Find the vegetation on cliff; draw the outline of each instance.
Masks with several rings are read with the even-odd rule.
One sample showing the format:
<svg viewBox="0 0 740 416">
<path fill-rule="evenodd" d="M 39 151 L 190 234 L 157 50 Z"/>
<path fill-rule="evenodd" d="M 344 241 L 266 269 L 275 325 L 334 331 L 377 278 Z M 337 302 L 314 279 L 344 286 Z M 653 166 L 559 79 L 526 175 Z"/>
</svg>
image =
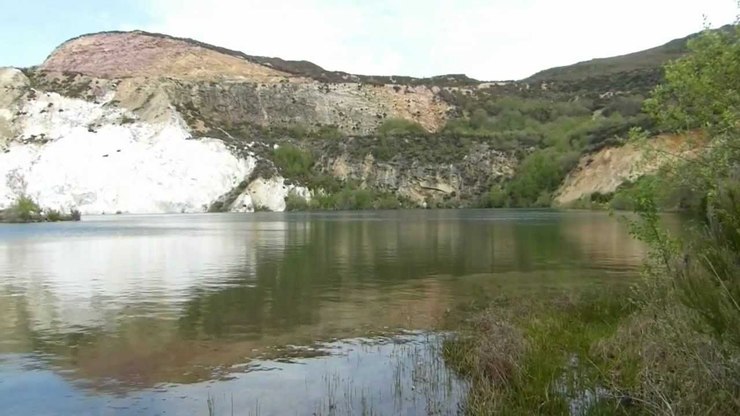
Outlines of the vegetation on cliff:
<svg viewBox="0 0 740 416">
<path fill-rule="evenodd" d="M 345 153 L 349 164 L 364 165 L 369 154 L 377 162 L 390 163 L 402 170 L 421 163 L 445 169 L 450 165 L 458 165 L 481 146 L 514 155 L 521 161 L 512 176 L 491 176 L 471 195 L 459 195 L 451 206 L 514 207 L 550 207 L 553 194 L 582 155 L 605 146 L 621 144 L 630 130 L 637 127 L 645 129 L 653 127 L 653 121 L 642 109 L 643 96 L 639 92 L 629 91 L 607 97 L 574 95 L 570 93 L 554 93 L 544 90 L 533 92 L 513 90 L 502 96 L 498 88 L 469 91 L 461 90 L 446 93 L 445 98 L 459 110 L 449 119 L 444 129 L 437 133 L 428 133 L 419 124 L 403 119 L 390 118 L 383 121 L 374 135 L 347 137 L 335 130 L 309 128 L 297 125 L 288 129 L 262 129 L 256 133 L 264 139 L 278 144 L 281 149 L 263 155 L 274 162 L 283 176 L 314 188 L 315 178 L 332 169 L 326 163 Z M 362 185 L 381 193 L 391 191 L 378 189 L 374 183 Z M 232 132 L 232 137 L 248 133 Z M 470 181 L 468 177 L 461 177 L 462 182 Z"/>
<path fill-rule="evenodd" d="M 660 77 L 647 79 L 640 83 L 631 83 L 616 77 L 608 83 L 591 90 L 569 85 L 556 87 L 544 81 L 540 84 L 513 83 L 476 88 L 449 88 L 440 90 L 440 97 L 456 109 L 449 116 L 445 126 L 440 132 L 430 133 L 413 121 L 395 118 L 385 119 L 374 134 L 367 137 L 326 137 L 310 126 L 270 131 L 268 135 L 280 142 L 284 136 L 302 142 L 304 148 L 312 153 L 315 163 L 308 170 L 325 171 L 327 166 L 322 165 L 320 156 L 338 151 L 336 143 L 344 143 L 354 164 L 362 164 L 368 154 L 376 160 L 411 165 L 411 162 L 424 160 L 444 166 L 449 163 L 459 163 L 475 146 L 484 145 L 497 150 L 514 154 L 521 160 L 512 177 L 492 177 L 489 183 L 466 201 L 458 200 L 456 206 L 511 207 L 550 207 L 553 194 L 583 154 L 596 151 L 606 146 L 621 145 L 633 128 L 657 130 L 654 121 L 642 108 L 644 99 Z M 284 170 L 289 177 L 300 181 L 306 177 L 306 171 L 296 175 L 290 170 Z"/>
<path fill-rule="evenodd" d="M 287 177 L 295 178 L 308 185 L 314 191 L 314 195 L 309 201 L 294 192 L 289 193 L 286 199 L 286 210 L 291 211 L 322 210 L 351 210 L 374 209 L 397 209 L 403 207 L 412 207 L 409 203 L 397 194 L 369 189 L 354 181 L 340 181 L 330 175 L 320 173 L 312 170 L 315 162 L 311 153 L 294 145 L 286 144 L 274 150 L 274 162 L 280 173 Z"/>
<path fill-rule="evenodd" d="M 79 221 L 81 216 L 79 211 L 73 210 L 68 214 L 52 209 L 43 209 L 31 198 L 27 196 L 19 196 L 14 203 L 4 210 L 0 210 L 0 223 L 20 223 L 43 222 L 72 221 Z"/>
<path fill-rule="evenodd" d="M 549 206 L 552 195 L 567 174 L 577 163 L 581 155 L 611 145 L 619 145 L 630 130 L 635 127 L 652 128 L 652 120 L 642 111 L 643 91 L 624 91 L 616 95 L 604 94 L 592 96 L 539 90 L 535 91 L 524 91 L 503 97 L 496 95 L 495 91 L 478 93 L 472 95 L 458 94 L 455 98 L 462 113 L 447 123 L 445 133 L 450 135 L 481 138 L 490 141 L 495 148 L 520 150 L 522 160 L 512 180 L 492 185 L 489 195 L 482 195 L 481 205 L 491 207 L 514 207 Z"/>
<path fill-rule="evenodd" d="M 469 414 L 650 414 L 667 415 L 690 414 L 736 414 L 740 412 L 740 212 L 740 103 L 737 92 L 740 88 L 740 31 L 708 32 L 690 42 L 690 55 L 666 66 L 666 82 L 654 90 L 646 106 L 664 129 L 685 129 L 702 127 L 710 138 L 710 145 L 694 159 L 678 159 L 666 165 L 658 176 L 637 181 L 623 194 L 638 214 L 630 223 L 632 233 L 649 248 L 643 279 L 622 294 L 587 293 L 584 298 L 557 298 L 548 305 L 533 308 L 520 299 L 507 299 L 485 304 L 480 311 L 469 313 L 460 336 L 447 342 L 446 359 L 473 382 L 466 409 Z M 665 187 L 680 186 L 697 203 L 692 205 L 687 227 L 680 233 L 668 233 L 660 221 L 658 205 Z"/>
<path fill-rule="evenodd" d="M 160 113 L 165 104 L 175 107 L 196 136 L 221 138 L 233 152 L 243 156 L 254 153 L 273 162 L 286 179 L 313 189 L 316 182 L 328 182 L 324 176 L 336 174 L 332 165 L 340 158 L 353 169 L 350 175 L 336 176 L 349 189 L 360 187 L 381 198 L 400 192 L 413 200 L 414 206 L 443 207 L 548 207 L 560 185 L 582 156 L 606 147 L 621 145 L 634 127 L 657 132 L 654 120 L 641 106 L 652 88 L 663 79 L 662 63 L 686 54 L 687 37 L 650 50 L 547 70 L 521 81 L 483 83 L 460 75 L 425 78 L 361 76 L 325 70 L 309 62 L 252 56 L 191 40 L 144 32 L 110 32 L 91 35 L 103 44 L 78 50 L 90 59 L 70 59 L 69 47 L 81 43 L 75 38 L 60 46 L 42 66 L 24 71 L 30 83 L 29 97 L 38 91 L 56 91 L 63 95 L 92 100 L 109 90 L 117 92 L 110 106 L 126 106 L 144 121 Z M 237 62 L 244 72 L 237 82 L 217 82 L 215 76 L 230 74 L 225 67 L 214 66 L 211 73 L 194 78 L 163 70 L 171 63 L 157 53 L 146 59 L 113 46 L 127 44 L 127 39 L 158 47 L 166 54 L 186 50 L 224 62 Z M 118 59 L 132 65 L 128 70 L 166 72 L 167 78 L 149 77 L 147 82 L 112 77 L 122 68 L 108 74 L 100 68 Z M 273 151 L 273 145 L 296 145 L 308 158 L 300 161 L 278 159 L 288 154 Z M 622 196 L 597 194 L 582 202 L 584 206 L 608 205 L 613 196 L 616 206 L 627 206 Z M 496 160 L 500 169 L 491 166 L 491 157 L 478 160 L 479 166 L 471 169 L 470 157 L 493 150 L 507 155 Z M 393 180 L 387 180 L 391 170 L 383 171 L 383 181 L 358 174 L 367 163 L 366 171 L 378 171 L 380 163 L 392 167 Z M 400 183 L 415 183 L 413 191 L 402 191 Z M 123 118 L 121 124 L 130 123 L 134 118 Z M 301 82 L 286 82 L 297 75 Z"/>
</svg>

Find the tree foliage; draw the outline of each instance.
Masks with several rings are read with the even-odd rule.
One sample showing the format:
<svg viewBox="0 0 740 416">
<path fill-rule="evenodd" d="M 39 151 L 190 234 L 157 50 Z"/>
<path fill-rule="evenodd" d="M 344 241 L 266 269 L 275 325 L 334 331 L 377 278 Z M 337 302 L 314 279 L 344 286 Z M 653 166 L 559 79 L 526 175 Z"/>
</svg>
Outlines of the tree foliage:
<svg viewBox="0 0 740 416">
<path fill-rule="evenodd" d="M 701 36 L 689 42 L 690 55 L 666 66 L 665 71 L 665 82 L 655 89 L 651 98 L 646 103 L 646 107 L 664 126 L 675 129 L 707 128 L 714 134 L 737 129 L 738 113 L 740 106 L 740 43 L 738 39 L 738 25 L 730 30 L 707 31 Z"/>
<path fill-rule="evenodd" d="M 637 211 L 641 220 L 633 224 L 633 234 L 650 245 L 657 274 L 670 277 L 681 301 L 695 313 L 698 327 L 714 336 L 721 342 L 730 342 L 740 348 L 740 27 L 736 26 L 732 30 L 708 32 L 689 43 L 691 54 L 666 66 L 666 82 L 655 90 L 647 105 L 650 112 L 666 128 L 678 130 L 701 128 L 709 138 L 709 144 L 704 152 L 691 160 L 679 159 L 667 166 L 661 179 L 670 186 L 684 186 L 699 197 L 701 204 L 694 213 L 691 231 L 671 238 L 659 233 L 655 187 L 647 187 L 635 197 Z"/>
</svg>

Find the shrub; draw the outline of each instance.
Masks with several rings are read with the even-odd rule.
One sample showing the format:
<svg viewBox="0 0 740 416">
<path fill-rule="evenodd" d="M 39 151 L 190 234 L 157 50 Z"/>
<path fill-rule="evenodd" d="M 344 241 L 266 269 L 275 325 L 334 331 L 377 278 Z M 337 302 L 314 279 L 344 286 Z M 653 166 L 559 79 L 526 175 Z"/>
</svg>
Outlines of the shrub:
<svg viewBox="0 0 740 416">
<path fill-rule="evenodd" d="M 509 205 L 509 199 L 508 195 L 504 189 L 499 185 L 495 185 L 489 190 L 488 196 L 487 207 L 498 208 L 505 207 Z"/>
<path fill-rule="evenodd" d="M 314 163 L 314 159 L 310 152 L 305 151 L 293 145 L 283 145 L 273 151 L 273 160 L 283 176 L 290 178 L 304 178 L 308 176 Z"/>
<path fill-rule="evenodd" d="M 634 203 L 639 219 L 631 223 L 631 232 L 646 244 L 649 250 L 645 281 L 638 290 L 643 323 L 628 335 L 637 347 L 624 351 L 622 339 L 615 341 L 623 357 L 628 354 L 638 362 L 638 371 L 630 371 L 631 377 L 624 377 L 617 368 L 614 384 L 631 385 L 638 400 L 656 405 L 656 413 L 685 414 L 738 414 L 740 403 L 737 399 L 740 382 L 740 182 L 738 175 L 740 128 L 740 102 L 737 92 L 740 87 L 740 27 L 736 26 L 727 31 L 705 33 L 689 43 L 691 54 L 666 66 L 666 83 L 655 90 L 648 104 L 649 109 L 665 128 L 679 129 L 702 125 L 711 139 L 711 145 L 695 159 L 681 159 L 668 164 L 659 174 L 672 183 L 683 184 L 700 195 L 702 203 L 689 219 L 692 226 L 677 234 L 669 234 L 661 224 L 658 209 L 665 185 L 657 178 L 645 178 L 633 186 Z"/>
<path fill-rule="evenodd" d="M 609 116 L 616 113 L 626 117 L 636 116 L 642 113 L 642 106 L 645 98 L 638 96 L 630 96 L 628 97 L 618 96 L 608 103 L 604 109 L 604 115 Z"/>
<path fill-rule="evenodd" d="M 373 196 L 372 192 L 366 189 L 358 189 L 344 188 L 335 196 L 334 203 L 334 209 L 341 210 L 349 210 L 368 209 L 373 207 Z"/>
<path fill-rule="evenodd" d="M 26 222 L 36 222 L 49 221 L 51 222 L 72 220 L 79 221 L 81 217 L 80 212 L 73 209 L 69 215 L 63 215 L 60 211 L 52 209 L 42 210 L 38 204 L 30 197 L 24 195 L 17 198 L 16 201 L 5 210 L 0 210 L 0 221 L 25 223 Z"/>
<path fill-rule="evenodd" d="M 377 209 L 385 210 L 398 209 L 402 207 L 402 204 L 396 196 L 391 194 L 386 193 L 376 197 L 376 201 L 374 207 Z"/>
<path fill-rule="evenodd" d="M 284 128 L 285 132 L 288 136 L 300 139 L 301 138 L 308 137 L 310 134 L 310 130 L 306 125 L 302 124 L 294 124 Z M 278 132 L 275 133 L 279 134 Z"/>
<path fill-rule="evenodd" d="M 305 211 L 310 210 L 311 206 L 307 200 L 301 196 L 291 189 L 288 193 L 285 199 L 286 207 L 286 211 Z"/>
<path fill-rule="evenodd" d="M 533 204 L 543 204 L 547 198 L 542 192 L 548 193 L 554 191 L 559 185 L 567 171 L 563 166 L 562 167 L 556 153 L 549 151 L 536 151 L 524 159 L 518 169 L 514 178 L 508 185 L 509 194 L 513 205 L 518 206 L 529 206 Z"/>
<path fill-rule="evenodd" d="M 343 135 L 337 126 L 332 125 L 330 126 L 322 126 L 318 129 L 317 129 L 313 135 L 321 139 L 328 140 L 337 140 L 342 139 Z"/>
<path fill-rule="evenodd" d="M 335 193 L 342 189 L 344 185 L 336 178 L 328 174 L 315 174 L 310 177 L 307 184 L 311 189 L 316 190 L 322 190 L 327 193 Z"/>
<path fill-rule="evenodd" d="M 410 120 L 399 118 L 388 118 L 379 126 L 377 131 L 380 136 L 401 136 L 424 135 L 428 133 L 420 124 Z"/>
<path fill-rule="evenodd" d="M 14 218 L 23 222 L 27 222 L 41 215 L 41 209 L 37 203 L 30 197 L 23 195 L 18 197 L 14 203 L 6 209 L 6 216 L 12 219 Z"/>
<path fill-rule="evenodd" d="M 383 143 L 380 144 L 372 149 L 372 154 L 375 159 L 379 161 L 388 161 L 392 159 L 395 154 L 389 146 Z"/>
<path fill-rule="evenodd" d="M 134 123 L 136 120 L 135 118 L 125 115 L 122 115 L 120 123 L 121 125 L 130 124 Z"/>
<path fill-rule="evenodd" d="M 613 193 L 605 193 L 595 192 L 590 195 L 590 201 L 598 204 L 602 204 L 609 203 L 612 199 L 614 195 Z"/>
<path fill-rule="evenodd" d="M 46 211 L 45 216 L 46 216 L 46 220 L 52 222 L 60 221 L 62 218 L 62 216 L 60 212 L 56 210 L 51 209 Z"/>
</svg>

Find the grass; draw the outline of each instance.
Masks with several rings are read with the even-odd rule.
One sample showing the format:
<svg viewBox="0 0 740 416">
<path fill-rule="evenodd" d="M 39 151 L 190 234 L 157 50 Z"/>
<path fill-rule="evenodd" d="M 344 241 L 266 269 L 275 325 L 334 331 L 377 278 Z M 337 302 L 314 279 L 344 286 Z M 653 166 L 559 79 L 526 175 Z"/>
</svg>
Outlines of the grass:
<svg viewBox="0 0 740 416">
<path fill-rule="evenodd" d="M 399 409 L 410 400 L 429 414 L 442 414 L 459 395 L 445 395 L 453 390 L 450 370 L 466 380 L 467 391 L 461 411 L 469 415 L 650 415 L 737 414 L 740 409 L 740 355 L 732 343 L 717 342 L 711 335 L 697 330 L 691 310 L 675 300 L 676 289 L 667 285 L 668 280 L 645 279 L 636 283 L 599 287 L 549 295 L 513 294 L 495 299 L 482 299 L 451 311 L 447 325 L 457 331 L 432 343 L 398 345 L 387 364 L 393 366 L 393 378 L 385 385 L 362 388 L 363 380 L 336 373 L 326 373 L 321 380 L 325 388 L 314 414 L 378 414 L 373 404 L 381 397 Z"/>
<path fill-rule="evenodd" d="M 611 415 L 737 414 L 740 410 L 740 352 L 732 340 L 719 341 L 706 326 L 697 325 L 701 317 L 677 298 L 680 292 L 670 279 L 651 277 L 630 286 L 620 286 L 607 290 L 588 290 L 579 295 L 557 295 L 549 299 L 535 298 L 528 295 L 498 299 L 484 306 L 480 304 L 452 315 L 450 325 L 458 330 L 457 335 L 445 341 L 443 351 L 446 363 L 471 382 L 471 387 L 465 406 L 465 413 L 471 415 L 519 415 L 542 414 Z"/>
<path fill-rule="evenodd" d="M 534 299 L 526 297 L 501 299 L 480 310 L 466 312 L 463 320 L 452 325 L 461 329 L 456 337 L 449 339 L 444 346 L 444 355 L 448 364 L 471 381 L 471 388 L 465 408 L 466 413 L 475 415 L 496 414 L 524 415 L 535 414 L 568 414 L 574 406 L 584 406 L 584 397 L 599 391 L 599 357 L 592 352 L 592 347 L 600 340 L 616 332 L 620 320 L 632 313 L 633 309 L 626 296 L 626 289 L 620 288 L 608 293 L 602 291 L 588 291 L 580 295 L 558 295 L 550 299 Z"/>
</svg>

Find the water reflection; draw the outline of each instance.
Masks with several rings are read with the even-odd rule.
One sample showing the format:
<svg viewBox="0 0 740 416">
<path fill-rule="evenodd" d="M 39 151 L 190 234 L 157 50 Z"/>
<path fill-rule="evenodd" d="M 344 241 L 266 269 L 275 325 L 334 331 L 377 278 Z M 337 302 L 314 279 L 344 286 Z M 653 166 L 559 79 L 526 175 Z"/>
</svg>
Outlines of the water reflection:
<svg viewBox="0 0 740 416">
<path fill-rule="evenodd" d="M 163 384 L 153 388 L 143 388 L 123 394 L 115 392 L 97 392 L 95 396 L 81 394 L 79 386 L 72 385 L 57 374 L 44 368 L 44 364 L 30 356 L 18 357 L 11 363 L 0 362 L 0 374 L 11 375 L 0 382 L 0 391 L 7 393 L 0 397 L 3 411 L 13 415 L 153 415 L 293 415 L 457 415 L 468 385 L 445 366 L 438 351 L 443 338 L 439 335 L 405 334 L 388 338 L 363 338 L 323 344 L 317 347 L 319 351 L 330 355 L 331 359 L 256 360 L 247 364 L 229 368 L 230 373 L 216 382 L 201 382 L 189 384 Z"/>
<path fill-rule="evenodd" d="M 513 287 L 534 290 L 555 286 L 582 284 L 633 276 L 640 263 L 642 248 L 629 237 L 623 224 L 601 213 L 561 213 L 549 211 L 477 211 L 473 210 L 314 214 L 211 215 L 100 217 L 73 224 L 45 224 L 25 226 L 0 226 L 0 354 L 42 354 L 45 365 L 64 370 L 65 378 L 89 380 L 95 388 L 137 388 L 164 383 L 189 383 L 211 378 L 215 368 L 243 363 L 276 345 L 309 344 L 317 340 L 353 337 L 399 329 L 423 329 L 432 327 L 448 308 L 483 291 L 495 292 Z"/>
</svg>

